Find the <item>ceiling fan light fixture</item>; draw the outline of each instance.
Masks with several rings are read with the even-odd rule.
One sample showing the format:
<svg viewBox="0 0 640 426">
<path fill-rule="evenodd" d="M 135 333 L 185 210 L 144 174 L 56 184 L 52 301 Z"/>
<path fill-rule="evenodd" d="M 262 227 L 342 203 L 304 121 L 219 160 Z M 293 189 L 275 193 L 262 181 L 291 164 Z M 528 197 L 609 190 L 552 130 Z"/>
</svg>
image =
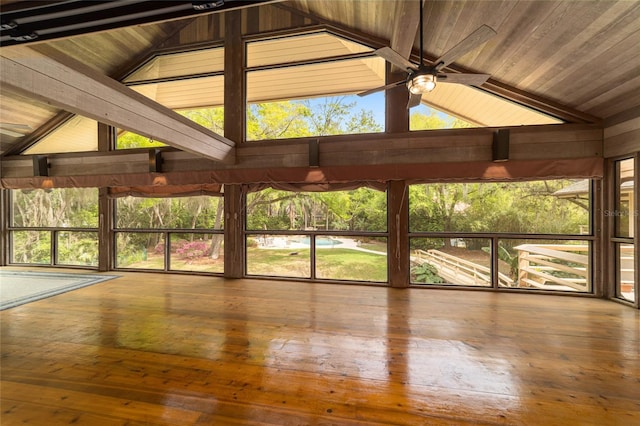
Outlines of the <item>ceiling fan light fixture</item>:
<svg viewBox="0 0 640 426">
<path fill-rule="evenodd" d="M 419 74 L 409 79 L 407 83 L 407 87 L 411 93 L 417 95 L 427 93 L 432 91 L 436 86 L 436 76 L 432 74 Z"/>
</svg>

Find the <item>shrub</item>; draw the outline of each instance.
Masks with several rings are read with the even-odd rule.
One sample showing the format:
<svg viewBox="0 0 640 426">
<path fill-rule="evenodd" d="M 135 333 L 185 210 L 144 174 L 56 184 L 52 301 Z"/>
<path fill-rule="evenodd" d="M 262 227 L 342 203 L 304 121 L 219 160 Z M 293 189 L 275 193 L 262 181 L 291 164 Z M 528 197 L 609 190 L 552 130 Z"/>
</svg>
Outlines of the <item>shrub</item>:
<svg viewBox="0 0 640 426">
<path fill-rule="evenodd" d="M 424 263 L 419 265 L 414 266 L 411 271 L 414 276 L 414 282 L 435 284 L 440 283 L 445 283 L 444 279 L 438 275 L 437 270 L 434 266 L 428 263 Z"/>
<path fill-rule="evenodd" d="M 197 258 L 206 256 L 209 250 L 209 245 L 204 241 L 195 241 L 191 242 L 187 242 L 178 247 L 176 251 L 180 258 L 185 259 L 192 260 Z"/>
</svg>

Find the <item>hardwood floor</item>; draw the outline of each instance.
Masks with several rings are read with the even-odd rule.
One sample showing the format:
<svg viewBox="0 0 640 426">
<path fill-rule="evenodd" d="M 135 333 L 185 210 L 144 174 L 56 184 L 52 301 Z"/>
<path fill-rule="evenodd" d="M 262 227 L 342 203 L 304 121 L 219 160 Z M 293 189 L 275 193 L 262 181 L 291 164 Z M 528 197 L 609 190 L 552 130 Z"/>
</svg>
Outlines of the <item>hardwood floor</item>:
<svg viewBox="0 0 640 426">
<path fill-rule="evenodd" d="M 398 290 L 385 288 L 136 273 L 116 273 L 120 278 L 1 312 L 1 424 L 64 425 L 296 425 L 419 424 L 624 425 L 640 424 L 640 311 L 609 301 L 570 297 L 424 289 Z"/>
</svg>

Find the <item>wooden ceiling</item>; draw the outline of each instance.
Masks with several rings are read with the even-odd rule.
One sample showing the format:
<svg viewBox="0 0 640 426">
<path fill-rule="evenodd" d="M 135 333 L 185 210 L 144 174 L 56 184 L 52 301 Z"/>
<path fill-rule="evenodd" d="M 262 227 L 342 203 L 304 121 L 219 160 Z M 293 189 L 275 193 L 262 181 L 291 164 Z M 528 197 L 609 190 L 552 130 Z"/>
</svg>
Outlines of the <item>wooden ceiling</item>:
<svg viewBox="0 0 640 426">
<path fill-rule="evenodd" d="M 579 121 L 595 122 L 640 108 L 640 2 L 622 0 L 578 2 L 564 0 L 548 1 L 494 0 L 475 1 L 455 0 L 427 1 L 424 7 L 424 55 L 427 61 L 440 56 L 481 25 L 489 25 L 499 34 L 482 46 L 458 59 L 447 71 L 466 71 L 491 74 L 491 79 L 482 87 L 488 91 L 535 108 L 539 106 Z M 374 48 L 390 45 L 399 52 L 412 51 L 414 61 L 418 54 L 418 2 L 414 0 L 289 0 L 252 7 L 260 13 L 246 12 L 245 33 L 254 34 L 271 28 L 278 21 L 277 12 L 284 11 L 299 18 L 290 22 L 325 24 L 366 41 Z M 110 77 L 121 79 L 137 65 L 149 58 L 156 48 L 167 45 L 167 41 L 183 37 L 181 31 L 188 27 L 206 26 L 206 17 L 178 19 L 144 25 L 139 25 L 42 42 Z M 35 130 L 33 135 L 28 133 L 23 138 L 2 135 L 0 153 L 13 150 L 36 136 L 41 136 L 53 120 L 61 121 L 61 111 L 33 99 L 27 99 L 0 86 L 0 123 L 25 123 Z M 4 2 L 3 7 L 8 3 L 14 8 L 19 8 L 21 2 Z M 0 50 L 16 48 L 9 46 Z"/>
</svg>

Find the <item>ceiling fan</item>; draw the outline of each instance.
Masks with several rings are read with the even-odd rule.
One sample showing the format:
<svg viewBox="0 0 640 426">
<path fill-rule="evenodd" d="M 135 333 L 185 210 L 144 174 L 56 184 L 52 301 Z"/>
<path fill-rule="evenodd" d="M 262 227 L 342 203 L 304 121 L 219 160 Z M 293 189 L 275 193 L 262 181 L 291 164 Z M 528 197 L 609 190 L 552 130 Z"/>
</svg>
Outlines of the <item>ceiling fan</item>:
<svg viewBox="0 0 640 426">
<path fill-rule="evenodd" d="M 407 72 L 407 79 L 359 93 L 358 96 L 365 96 L 379 91 L 393 88 L 406 83 L 410 95 L 407 109 L 420 105 L 422 95 L 431 91 L 435 88 L 437 82 L 455 83 L 474 86 L 478 86 L 486 82 L 490 75 L 486 74 L 456 73 L 442 73 L 442 69 L 460 57 L 478 47 L 497 34 L 493 29 L 486 25 L 480 27 L 436 60 L 429 66 L 425 65 L 423 59 L 423 39 L 423 0 L 419 0 L 420 6 L 420 24 L 419 28 L 420 40 L 419 63 L 415 64 L 409 61 L 390 47 L 384 47 L 376 50 L 375 54 Z"/>
<path fill-rule="evenodd" d="M 11 137 L 18 138 L 22 137 L 33 130 L 31 126 L 24 124 L 0 123 L 0 133 Z"/>
</svg>

